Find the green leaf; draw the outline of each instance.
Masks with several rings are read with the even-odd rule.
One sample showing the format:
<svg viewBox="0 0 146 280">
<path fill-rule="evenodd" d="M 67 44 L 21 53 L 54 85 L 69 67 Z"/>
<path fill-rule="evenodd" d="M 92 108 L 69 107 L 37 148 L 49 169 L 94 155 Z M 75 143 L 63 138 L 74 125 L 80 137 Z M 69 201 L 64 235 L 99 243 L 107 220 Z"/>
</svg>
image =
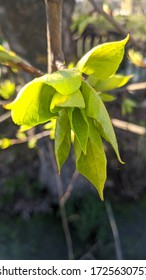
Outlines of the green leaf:
<svg viewBox="0 0 146 280">
<path fill-rule="evenodd" d="M 104 102 L 110 102 L 115 100 L 116 99 L 115 96 L 114 96 L 110 94 L 101 93 L 100 96 L 101 100 Z"/>
<path fill-rule="evenodd" d="M 91 182 L 96 188 L 98 192 L 101 199 L 103 200 L 103 191 L 106 178 L 106 158 L 104 150 L 102 141 L 99 133 L 97 129 L 94 125 L 93 120 L 89 120 L 89 135 L 86 154 L 84 154 L 76 137 L 75 138 L 74 142 L 74 146 L 76 158 L 76 166 L 77 170 Z"/>
<path fill-rule="evenodd" d="M 31 129 L 33 127 L 25 125 L 21 125 L 19 129 L 20 132 L 24 132 Z"/>
<path fill-rule="evenodd" d="M 81 90 L 85 101 L 86 107 L 86 115 L 96 120 L 96 124 L 99 130 L 99 132 L 104 139 L 110 143 L 113 148 L 114 149 L 119 161 L 122 163 L 123 163 L 120 156 L 118 148 L 118 146 L 115 134 L 110 118 L 106 109 L 101 99 L 97 93 L 88 83 L 83 81 L 82 84 Z"/>
<path fill-rule="evenodd" d="M 17 63 L 21 62 L 21 58 L 14 53 L 14 52 L 6 50 L 1 44 L 0 46 L 0 63 L 7 63 L 11 62 L 13 63 Z"/>
<path fill-rule="evenodd" d="M 139 67 L 146 67 L 146 63 L 144 58 L 141 52 L 135 51 L 132 49 L 131 48 L 128 52 L 129 58 L 131 62 L 135 65 Z"/>
<path fill-rule="evenodd" d="M 30 127 L 43 123 L 47 122 L 50 119 L 57 116 L 57 114 L 54 114 L 49 110 L 52 99 L 55 90 L 51 87 L 35 79 L 31 82 L 25 85 L 20 91 L 15 100 L 11 103 L 4 106 L 6 109 L 10 109 L 11 111 L 13 122 L 19 125 L 25 125 Z"/>
<path fill-rule="evenodd" d="M 60 110 L 62 108 L 57 108 L 60 107 L 72 107 L 85 108 L 85 103 L 82 95 L 80 91 L 81 90 L 77 90 L 76 92 L 71 95 L 62 95 L 58 93 L 55 93 L 52 100 L 50 107 L 51 112 L 56 112 Z"/>
<path fill-rule="evenodd" d="M 77 31 L 78 31 L 78 34 L 81 35 L 84 31 L 86 29 L 87 25 L 93 23 L 95 20 L 96 19 L 91 16 L 87 15 L 82 15 L 78 17 L 77 18 L 76 20 L 75 18 L 71 26 L 71 30 L 72 32 Z"/>
<path fill-rule="evenodd" d="M 137 108 L 137 103 L 133 100 L 129 98 L 125 98 L 122 103 L 122 115 L 126 115 L 127 113 L 131 114 L 133 111 L 136 106 Z"/>
<path fill-rule="evenodd" d="M 0 84 L 0 96 L 5 99 L 9 99 L 14 93 L 15 91 L 15 84 L 9 80 L 5 80 L 4 82 Z"/>
<path fill-rule="evenodd" d="M 4 139 L 0 139 L 0 147 L 1 149 L 5 149 L 11 146 L 12 144 L 13 146 L 12 140 L 7 138 L 2 138 Z"/>
<path fill-rule="evenodd" d="M 87 142 L 88 141 L 89 127 L 86 115 L 84 109 L 80 109 L 77 108 L 68 110 L 69 111 L 69 115 L 71 126 L 71 127 L 77 138 L 79 142 L 81 148 L 84 153 L 86 154 Z"/>
<path fill-rule="evenodd" d="M 36 140 L 35 135 L 33 139 L 32 137 L 32 139 L 28 141 L 27 145 L 29 149 L 32 149 L 36 147 L 37 143 L 37 138 Z"/>
<path fill-rule="evenodd" d="M 92 49 L 86 54 L 81 58 L 77 65 L 77 66 L 81 73 L 83 73 L 87 75 L 91 75 L 92 74 L 96 77 L 101 80 L 107 79 L 108 78 L 116 72 L 123 58 L 124 54 L 124 48 L 129 38 L 129 34 L 125 39 L 117 42 L 107 43 L 102 44 Z"/>
<path fill-rule="evenodd" d="M 66 69 L 54 72 L 51 74 L 47 74 L 37 79 L 38 80 L 48 85 L 53 87 L 56 91 L 63 95 L 68 95 L 72 94 L 77 91 L 80 87 L 81 83 L 81 74 L 77 68 L 72 68 L 74 69 Z"/>
<path fill-rule="evenodd" d="M 134 76 L 132 75 L 126 76 L 120 75 L 116 74 L 118 75 L 115 75 L 105 80 L 100 80 L 95 77 L 91 75 L 90 77 L 89 75 L 89 80 L 88 80 L 90 84 L 94 87 L 95 90 L 99 92 L 104 91 L 109 91 L 123 86 Z"/>
<path fill-rule="evenodd" d="M 70 151 L 71 139 L 71 129 L 69 120 L 67 112 L 63 109 L 59 112 L 59 118 L 58 118 L 56 123 L 55 138 L 55 154 L 59 172 L 61 168 L 68 156 Z"/>
</svg>

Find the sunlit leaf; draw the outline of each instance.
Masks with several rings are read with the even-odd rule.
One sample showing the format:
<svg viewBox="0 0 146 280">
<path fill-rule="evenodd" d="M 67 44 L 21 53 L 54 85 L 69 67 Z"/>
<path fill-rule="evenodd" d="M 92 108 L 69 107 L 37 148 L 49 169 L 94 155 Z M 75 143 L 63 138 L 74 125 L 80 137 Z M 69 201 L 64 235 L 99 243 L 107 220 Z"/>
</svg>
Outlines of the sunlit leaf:
<svg viewBox="0 0 146 280">
<path fill-rule="evenodd" d="M 31 129 L 33 127 L 25 125 L 21 125 L 19 129 L 19 132 L 24 132 Z"/>
<path fill-rule="evenodd" d="M 103 80 L 108 78 L 116 72 L 123 58 L 124 54 L 124 48 L 129 38 L 129 34 L 125 39 L 117 42 L 107 43 L 102 44 L 92 49 L 86 54 L 81 58 L 77 65 L 78 69 L 83 73 L 87 75 L 91 75 L 92 74 L 98 78 L 98 79 Z"/>
<path fill-rule="evenodd" d="M 56 123 L 55 138 L 55 154 L 59 172 L 62 166 L 66 160 L 68 156 L 70 151 L 71 139 L 71 129 L 69 120 L 67 112 L 63 109 L 59 112 L 59 118 L 58 118 Z"/>
<path fill-rule="evenodd" d="M 86 154 L 87 142 L 88 141 L 89 127 L 86 115 L 84 109 L 81 110 L 77 108 L 69 110 L 69 115 L 70 119 L 71 127 L 77 138 L 81 147 L 82 151 Z"/>
<path fill-rule="evenodd" d="M 16 134 L 16 137 L 21 140 L 23 140 L 27 138 L 26 134 L 23 132 L 19 130 L 18 130 Z"/>
<path fill-rule="evenodd" d="M 44 123 L 56 115 L 49 110 L 53 95 L 55 90 L 51 87 L 38 81 L 36 78 L 35 80 L 25 85 L 20 91 L 16 98 L 12 103 L 5 105 L 5 108 L 11 110 L 12 118 L 14 122 L 15 123 L 19 125 L 26 125 L 30 127 L 34 126 L 38 124 Z"/>
<path fill-rule="evenodd" d="M 50 121 L 43 126 L 45 130 L 49 130 L 49 136 L 51 140 L 52 138 L 52 141 L 55 137 L 55 131 L 56 123 L 56 119 L 51 119 Z"/>
<path fill-rule="evenodd" d="M 122 163 L 123 163 L 120 156 L 117 142 L 115 134 L 110 118 L 106 109 L 101 99 L 94 89 L 86 82 L 83 81 L 82 84 L 82 93 L 85 100 L 86 108 L 86 115 L 96 120 L 96 124 L 98 127 L 99 131 L 101 135 L 105 140 L 109 142 L 115 151 L 119 161 Z"/>
<path fill-rule="evenodd" d="M 56 124 L 56 119 L 52 119 L 52 120 L 45 124 L 43 127 L 45 130 L 49 130 L 53 128 L 55 128 Z"/>
<path fill-rule="evenodd" d="M 80 87 L 81 83 L 81 75 L 78 69 L 76 68 L 72 68 L 74 69 L 67 69 L 61 70 L 54 72 L 51 74 L 47 74 L 37 79 L 38 80 L 48 85 L 53 87 L 56 91 L 63 95 L 68 95 L 72 94 L 77 91 Z"/>
<path fill-rule="evenodd" d="M 90 120 L 89 124 L 89 135 L 86 154 L 85 155 L 81 149 L 80 144 L 76 137 L 75 138 L 74 142 L 74 146 L 76 158 L 76 166 L 77 170 L 91 182 L 96 188 L 99 194 L 101 199 L 103 200 L 103 191 L 106 178 L 106 159 L 102 141 L 99 133 L 97 129 L 94 125 L 93 120 Z"/>
<path fill-rule="evenodd" d="M 33 138 L 32 139 L 28 141 L 28 148 L 31 149 L 35 148 L 37 143 L 37 139 L 35 137 Z"/>
<path fill-rule="evenodd" d="M 14 53 L 14 52 L 6 50 L 1 44 L 0 47 L 0 63 L 9 63 L 7 62 L 19 63 L 21 60 L 21 58 Z"/>
<path fill-rule="evenodd" d="M 5 149 L 11 146 L 12 144 L 12 143 L 11 139 L 5 138 L 1 139 L 0 140 L 0 147 L 1 149 Z"/>
<path fill-rule="evenodd" d="M 103 91 L 109 91 L 123 86 L 128 83 L 128 81 L 134 76 L 132 75 L 126 76 L 120 75 L 116 74 L 118 75 L 113 75 L 113 76 L 109 78 L 104 80 L 100 80 L 95 77 L 91 75 L 89 78 L 89 83 L 93 86 L 95 90 L 100 92 Z"/>
<path fill-rule="evenodd" d="M 9 80 L 5 80 L 4 82 L 0 83 L 0 96 L 5 99 L 8 99 L 14 94 L 15 90 L 15 84 Z"/>
<path fill-rule="evenodd" d="M 139 67 L 146 67 L 146 61 L 145 63 L 144 58 L 140 52 L 135 51 L 132 49 L 131 48 L 128 52 L 129 58 L 131 62 L 135 65 Z"/>
<path fill-rule="evenodd" d="M 102 93 L 101 92 L 100 97 L 103 102 L 110 102 L 115 100 L 116 99 L 115 96 L 111 95 L 113 94 L 108 94 Z"/>
<path fill-rule="evenodd" d="M 70 62 L 67 67 L 69 69 L 71 69 L 75 67 L 75 66 L 74 62 Z"/>
<path fill-rule="evenodd" d="M 74 107 L 83 108 L 85 107 L 85 103 L 81 93 L 78 89 L 76 92 L 70 95 L 62 95 L 58 93 L 55 93 L 52 99 L 52 101 L 50 107 L 51 112 L 58 112 L 61 108 L 58 107 Z"/>
</svg>

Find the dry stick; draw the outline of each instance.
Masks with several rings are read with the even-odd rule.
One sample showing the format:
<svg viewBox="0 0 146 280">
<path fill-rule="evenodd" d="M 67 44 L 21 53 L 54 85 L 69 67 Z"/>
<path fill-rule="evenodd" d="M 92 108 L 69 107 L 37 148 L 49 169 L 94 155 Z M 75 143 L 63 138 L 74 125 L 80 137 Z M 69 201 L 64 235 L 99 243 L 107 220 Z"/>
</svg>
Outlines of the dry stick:
<svg viewBox="0 0 146 280">
<path fill-rule="evenodd" d="M 96 3 L 98 2 L 94 0 L 89 0 L 89 1 L 97 12 L 100 14 L 113 25 L 116 29 L 117 30 L 122 34 L 125 36 L 127 36 L 128 33 L 131 33 L 129 31 L 124 29 L 115 19 L 104 11 L 100 4 Z M 143 49 L 141 44 L 140 44 L 135 40 L 131 34 L 130 35 L 130 40 L 133 45 L 139 49 Z"/>
<path fill-rule="evenodd" d="M 6 112 L 8 113 L 4 113 L 4 114 L 0 116 L 0 123 L 4 121 L 9 118 L 10 118 L 11 114 L 10 112 Z M 1 105 L 1 104 L 0 103 L 0 105 Z"/>
<path fill-rule="evenodd" d="M 48 61 L 48 73 L 51 73 L 53 71 L 62 69 L 65 67 L 64 62 L 64 56 L 62 50 L 62 10 L 63 0 L 44 0 L 45 2 L 46 11 L 47 25 L 47 29 Z M 56 181 L 58 192 L 59 200 L 59 204 L 62 221 L 62 225 L 63 227 L 67 245 L 69 259 L 73 259 L 73 248 L 72 244 L 71 235 L 69 229 L 65 206 L 61 201 L 61 197 L 63 196 L 63 186 L 61 178 L 58 173 L 58 172 L 53 150 L 52 143 L 49 142 L 49 149 L 51 156 L 52 161 L 52 165 L 54 170 Z"/>
<path fill-rule="evenodd" d="M 44 73 L 39 69 L 33 66 L 24 60 L 22 58 L 21 62 L 17 63 L 16 66 L 18 66 L 22 70 L 29 73 L 30 74 L 35 75 L 33 76 L 39 77 L 43 75 Z"/>
<path fill-rule="evenodd" d="M 19 62 L 16 62 L 12 60 L 12 61 L 10 60 L 6 62 L 1 63 L 4 65 L 5 65 L 9 67 L 11 67 L 11 64 L 14 68 L 14 66 L 20 70 L 24 71 L 28 73 L 37 77 L 39 77 L 45 74 L 39 69 L 33 66 L 22 58 L 20 57 L 19 56 L 20 60 Z"/>
<path fill-rule="evenodd" d="M 16 139 L 18 138 L 13 139 L 9 138 L 7 139 L 10 140 L 10 144 L 13 145 L 21 144 L 26 143 L 34 139 L 35 140 L 39 140 L 45 137 L 47 137 L 51 134 L 50 133 L 49 131 L 44 131 L 42 132 L 41 132 L 37 134 L 30 136 L 26 136 L 26 137 L 22 139 Z M 0 139 L 1 142 L 3 139 Z"/>
<path fill-rule="evenodd" d="M 141 82 L 139 83 L 135 83 L 131 84 L 126 87 L 126 90 L 130 91 L 130 94 L 132 92 L 133 94 L 133 91 L 145 90 L 146 88 L 146 82 Z"/>
<path fill-rule="evenodd" d="M 114 239 L 115 244 L 116 254 L 118 260 L 122 260 L 123 258 L 121 246 L 120 241 L 119 234 L 116 222 L 114 216 L 111 205 L 106 199 L 105 204 L 105 205 L 108 216 L 112 231 Z"/>
<path fill-rule="evenodd" d="M 71 179 L 65 192 L 61 199 L 61 203 L 64 204 L 66 203 L 69 198 L 71 194 L 75 183 L 79 176 L 79 173 L 76 169 L 75 172 L 73 174 Z"/>
<path fill-rule="evenodd" d="M 64 202 L 61 201 L 61 199 L 63 195 L 63 187 L 61 178 L 58 174 L 57 166 L 56 163 L 54 155 L 53 147 L 51 142 L 49 142 L 48 146 L 52 162 L 52 165 L 53 167 L 56 180 L 57 188 L 58 190 L 59 200 L 60 214 L 61 212 L 62 223 L 66 239 L 68 251 L 68 256 L 70 260 L 74 258 L 73 251 L 72 242 L 70 233 L 68 223 Z"/>
<path fill-rule="evenodd" d="M 111 120 L 114 126 L 120 129 L 122 129 L 131 133 L 134 133 L 138 135 L 145 135 L 146 133 L 146 128 L 135 124 L 124 121 L 117 119 L 113 119 Z"/>
</svg>

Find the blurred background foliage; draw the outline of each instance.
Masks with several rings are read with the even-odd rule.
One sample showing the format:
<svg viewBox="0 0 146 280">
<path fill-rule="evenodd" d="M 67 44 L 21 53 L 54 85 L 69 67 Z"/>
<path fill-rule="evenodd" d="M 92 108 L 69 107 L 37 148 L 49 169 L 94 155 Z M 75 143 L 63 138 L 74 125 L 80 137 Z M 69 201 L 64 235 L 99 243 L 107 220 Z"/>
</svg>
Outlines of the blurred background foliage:
<svg viewBox="0 0 146 280">
<path fill-rule="evenodd" d="M 104 93 L 105 101 L 114 100 L 105 104 L 112 118 L 122 122 L 122 126 L 115 127 L 122 159 L 127 163 L 121 167 L 109 146 L 105 146 L 108 159 L 108 177 L 105 188 L 105 202 L 100 201 L 94 188 L 81 176 L 77 176 L 73 183 L 71 195 L 65 204 L 67 217 L 72 240 L 75 259 L 114 259 L 119 257 L 117 250 L 120 249 L 120 257 L 125 259 L 146 259 L 146 253 L 145 249 L 146 243 L 146 171 L 146 138 L 145 134 L 146 120 L 146 72 L 145 63 L 146 27 L 145 23 L 146 15 L 145 1 L 127 0 L 102 0 L 97 1 L 108 15 L 112 16 L 121 26 L 124 30 L 128 30 L 141 45 L 141 49 L 137 49 L 131 42 L 127 47 L 124 60 L 119 69 L 119 74 L 128 75 L 133 75 L 127 86 Z M 49 123 L 45 127 L 41 126 L 25 131 L 21 130 L 11 121 L 9 112 L 0 106 L 0 214 L 0 259 L 67 259 L 68 255 L 64 233 L 62 226 L 55 175 L 52 167 L 48 144 L 48 138 L 53 136 L 53 125 Z M 0 0 L 0 41 L 3 47 L 13 51 L 23 59 L 44 72 L 47 68 L 46 61 L 46 45 L 45 10 L 43 1 L 37 0 L 30 1 L 26 0 Z M 97 13 L 89 1 L 85 0 L 64 0 L 63 17 L 63 48 L 67 64 L 73 64 L 87 51 L 96 44 L 123 39 L 124 35 L 109 23 L 101 14 Z M 24 84 L 32 79 L 32 75 L 11 65 L 0 64 L 0 102 L 2 106 L 8 99 L 12 100 Z M 72 152 L 61 173 L 64 191 L 70 186 L 73 171 L 75 167 Z M 142 60 L 141 64 L 135 63 L 135 56 L 131 61 L 127 52 L 132 48 L 140 53 Z M 117 249 L 112 226 L 112 220 L 115 224 L 121 247 Z"/>
</svg>

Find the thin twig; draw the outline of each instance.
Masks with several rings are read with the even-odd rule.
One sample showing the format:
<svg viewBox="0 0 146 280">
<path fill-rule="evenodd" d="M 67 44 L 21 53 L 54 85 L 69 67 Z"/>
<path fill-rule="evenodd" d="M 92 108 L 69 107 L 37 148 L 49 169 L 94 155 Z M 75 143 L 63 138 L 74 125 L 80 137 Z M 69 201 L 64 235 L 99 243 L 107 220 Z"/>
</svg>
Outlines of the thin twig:
<svg viewBox="0 0 146 280">
<path fill-rule="evenodd" d="M 52 162 L 52 165 L 53 167 L 56 180 L 57 190 L 58 190 L 59 202 L 60 211 L 62 220 L 62 225 L 64 230 L 67 246 L 68 251 L 68 255 L 69 259 L 73 259 L 74 257 L 73 252 L 73 248 L 72 243 L 71 236 L 69 228 L 68 223 L 66 212 L 65 206 L 63 201 L 61 201 L 61 199 L 63 195 L 63 186 L 61 178 L 59 174 L 58 175 L 58 171 L 54 155 L 53 147 L 51 142 L 49 140 L 48 146 Z"/>
<path fill-rule="evenodd" d="M 74 187 L 75 183 L 79 176 L 79 173 L 76 169 L 75 172 L 74 172 L 70 181 L 66 190 L 64 194 L 61 198 L 61 203 L 64 204 L 66 203 L 70 196 Z"/>
<path fill-rule="evenodd" d="M 37 134 L 29 136 L 24 137 L 26 138 L 20 139 L 16 139 L 18 138 L 13 139 L 9 139 L 12 147 L 12 145 L 24 144 L 22 143 L 27 143 L 32 140 L 35 139 L 33 140 L 38 140 L 43 138 L 44 137 L 48 137 L 50 135 L 50 131 L 45 131 L 41 132 Z M 0 139 L 1 142 L 3 139 Z"/>
<path fill-rule="evenodd" d="M 127 36 L 128 32 L 130 35 L 130 40 L 133 45 L 137 48 L 142 50 L 143 49 L 141 44 L 138 43 L 134 38 L 130 32 L 121 26 L 121 24 L 120 24 L 110 15 L 105 12 L 99 3 L 96 2 L 98 1 L 93 0 L 89 0 L 89 1 L 97 12 L 102 15 L 105 19 L 113 25 L 116 29 L 117 30 L 122 34 L 125 36 Z"/>
<path fill-rule="evenodd" d="M 20 57 L 18 58 L 21 59 L 17 62 L 16 62 L 12 60 L 11 62 L 11 60 L 4 62 L 0 62 L 2 64 L 7 66 L 11 68 L 12 66 L 12 68 L 16 67 L 18 69 L 26 72 L 30 74 L 36 76 L 34 77 L 39 77 L 45 74 L 39 69 L 33 66 L 22 58 Z"/>
<path fill-rule="evenodd" d="M 35 75 L 33 76 L 39 77 L 45 74 L 39 69 L 33 66 L 29 63 L 22 59 L 21 62 L 17 63 L 16 66 L 17 66 L 22 70 L 29 73 L 30 74 Z"/>
<path fill-rule="evenodd" d="M 145 90 L 146 88 L 146 82 L 141 82 L 139 83 L 134 83 L 127 86 L 126 89 L 131 92 L 136 91 Z"/>
<path fill-rule="evenodd" d="M 105 201 L 105 205 L 108 216 L 112 231 L 114 239 L 115 245 L 116 255 L 118 260 L 122 260 L 123 258 L 123 256 L 121 246 L 119 234 L 117 226 L 114 215 L 112 209 L 111 205 L 106 199 Z"/>
<path fill-rule="evenodd" d="M 10 118 L 11 114 L 10 112 L 8 112 L 4 113 L 4 114 L 0 116 L 0 123 L 4 121 L 9 118 Z"/>
<path fill-rule="evenodd" d="M 128 131 L 132 133 L 134 133 L 138 135 L 142 135 L 146 134 L 146 128 L 135 124 L 124 121 L 117 119 L 112 119 L 112 122 L 114 126 L 120 129 L 122 129 Z"/>
</svg>

